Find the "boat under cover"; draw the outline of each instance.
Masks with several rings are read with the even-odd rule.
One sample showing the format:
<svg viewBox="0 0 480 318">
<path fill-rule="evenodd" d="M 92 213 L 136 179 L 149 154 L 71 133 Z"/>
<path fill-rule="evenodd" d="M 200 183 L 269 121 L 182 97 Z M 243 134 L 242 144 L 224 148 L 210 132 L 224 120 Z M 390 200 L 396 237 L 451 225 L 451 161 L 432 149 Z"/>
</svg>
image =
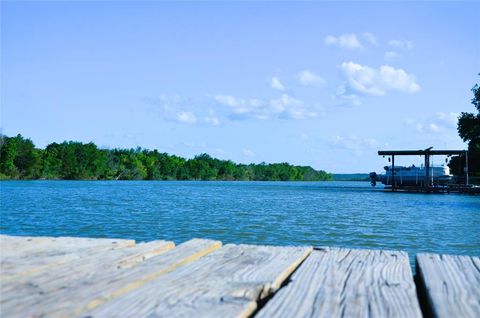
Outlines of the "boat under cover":
<svg viewBox="0 0 480 318">
<path fill-rule="evenodd" d="M 426 175 L 426 170 L 423 165 L 419 167 L 413 165 L 411 166 L 396 166 L 393 168 L 394 172 L 392 177 L 392 166 L 384 166 L 385 173 L 379 175 L 375 172 L 370 172 L 370 177 L 372 186 L 376 186 L 376 182 L 380 182 L 385 185 L 393 185 L 393 181 L 396 185 L 403 186 L 401 185 L 410 186 L 414 185 L 423 186 Z M 444 185 L 450 182 L 454 176 L 450 174 L 450 170 L 448 166 L 440 165 L 442 166 L 429 166 L 429 177 L 431 185 Z"/>
</svg>

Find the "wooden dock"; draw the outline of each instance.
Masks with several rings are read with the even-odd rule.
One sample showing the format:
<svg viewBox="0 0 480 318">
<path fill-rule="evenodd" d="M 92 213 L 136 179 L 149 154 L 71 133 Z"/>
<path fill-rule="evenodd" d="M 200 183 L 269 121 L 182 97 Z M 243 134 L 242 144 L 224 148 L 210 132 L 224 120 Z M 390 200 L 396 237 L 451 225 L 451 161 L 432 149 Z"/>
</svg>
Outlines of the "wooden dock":
<svg viewBox="0 0 480 318">
<path fill-rule="evenodd" d="M 384 190 L 388 192 L 398 192 L 421 193 L 434 193 L 447 194 L 454 193 L 459 194 L 476 195 L 480 195 L 480 186 L 476 186 L 472 185 L 468 186 L 463 185 L 459 185 L 449 184 L 451 185 L 439 186 L 431 186 L 427 187 L 421 186 L 412 186 L 396 185 L 395 187 L 389 186 L 385 186 Z"/>
<path fill-rule="evenodd" d="M 53 237 L 17 237 L 0 235 L 1 251 L 1 274 L 0 317 L 324 317 L 480 317 L 480 257 L 421 254 L 416 255 L 416 279 L 412 276 L 407 253 L 401 251 L 361 250 L 334 248 L 292 247 L 223 244 L 218 240 L 194 239 L 178 245 L 167 241 L 139 243 L 129 240 Z"/>
</svg>

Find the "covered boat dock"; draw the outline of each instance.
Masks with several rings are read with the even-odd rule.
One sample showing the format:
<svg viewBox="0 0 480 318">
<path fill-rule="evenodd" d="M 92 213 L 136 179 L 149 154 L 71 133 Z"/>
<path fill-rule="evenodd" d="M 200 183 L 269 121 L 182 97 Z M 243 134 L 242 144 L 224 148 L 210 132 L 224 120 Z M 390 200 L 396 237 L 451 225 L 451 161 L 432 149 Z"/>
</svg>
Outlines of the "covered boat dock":
<svg viewBox="0 0 480 318">
<path fill-rule="evenodd" d="M 425 178 L 422 186 L 410 186 L 406 187 L 397 185 L 395 181 L 392 182 L 392 187 L 387 189 L 392 191 L 403 190 L 429 193 L 434 192 L 448 193 L 453 192 L 471 193 L 476 194 L 480 193 L 480 187 L 473 187 L 469 184 L 468 169 L 468 150 L 432 150 L 433 146 L 423 150 L 384 150 L 378 151 L 378 155 L 383 156 L 391 156 L 391 164 L 392 180 L 395 180 L 395 171 L 394 167 L 395 163 L 395 156 L 424 156 Z M 436 155 L 443 155 L 450 156 L 454 155 L 463 156 L 465 160 L 465 181 L 463 185 L 455 184 L 440 187 L 432 184 L 430 173 L 430 157 Z"/>
</svg>

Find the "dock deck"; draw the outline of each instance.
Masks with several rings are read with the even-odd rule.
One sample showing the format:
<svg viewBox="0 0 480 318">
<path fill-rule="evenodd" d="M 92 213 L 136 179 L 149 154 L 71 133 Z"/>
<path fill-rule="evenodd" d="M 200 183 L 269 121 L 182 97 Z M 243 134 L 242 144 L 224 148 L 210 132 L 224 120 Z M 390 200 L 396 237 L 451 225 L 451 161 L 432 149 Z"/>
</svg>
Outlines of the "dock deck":
<svg viewBox="0 0 480 318">
<path fill-rule="evenodd" d="M 0 316 L 5 317 L 250 317 L 418 317 L 426 316 L 443 317 L 480 317 L 480 257 L 421 254 L 416 255 L 417 279 L 413 278 L 407 253 L 401 251 L 367 250 L 304 246 L 296 247 L 222 244 L 219 240 L 193 239 L 177 246 L 172 242 L 162 240 L 144 243 L 127 240 L 53 237 L 18 237 L 1 235 L 1 275 Z"/>
<path fill-rule="evenodd" d="M 471 186 L 460 185 L 450 184 L 452 185 L 438 186 L 431 186 L 427 187 L 419 186 L 411 186 L 397 185 L 394 189 L 391 185 L 383 187 L 386 192 L 398 192 L 421 193 L 435 193 L 448 194 L 452 193 L 474 195 L 480 195 L 480 186 L 475 186 L 471 185 Z"/>
</svg>

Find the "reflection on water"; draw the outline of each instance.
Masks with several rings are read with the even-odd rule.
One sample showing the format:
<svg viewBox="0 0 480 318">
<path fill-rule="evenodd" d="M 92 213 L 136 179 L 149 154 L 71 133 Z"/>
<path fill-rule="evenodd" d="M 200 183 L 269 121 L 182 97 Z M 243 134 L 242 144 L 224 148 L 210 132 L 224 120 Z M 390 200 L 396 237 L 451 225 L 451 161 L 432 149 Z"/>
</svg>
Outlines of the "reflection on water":
<svg viewBox="0 0 480 318">
<path fill-rule="evenodd" d="M 457 254 L 480 255 L 480 197 L 450 194 L 435 195 L 381 192 L 381 187 L 371 188 L 368 182 L 179 182 L 135 181 L 9 181 L 0 183 L 1 191 L 1 218 L 0 231 L 4 234 L 127 238 L 143 241 L 158 239 L 172 240 L 179 243 L 195 237 L 217 239 L 227 243 L 240 243 L 286 245 L 336 246 L 360 248 L 406 250 L 412 259 L 413 254 L 422 251 Z"/>
</svg>

